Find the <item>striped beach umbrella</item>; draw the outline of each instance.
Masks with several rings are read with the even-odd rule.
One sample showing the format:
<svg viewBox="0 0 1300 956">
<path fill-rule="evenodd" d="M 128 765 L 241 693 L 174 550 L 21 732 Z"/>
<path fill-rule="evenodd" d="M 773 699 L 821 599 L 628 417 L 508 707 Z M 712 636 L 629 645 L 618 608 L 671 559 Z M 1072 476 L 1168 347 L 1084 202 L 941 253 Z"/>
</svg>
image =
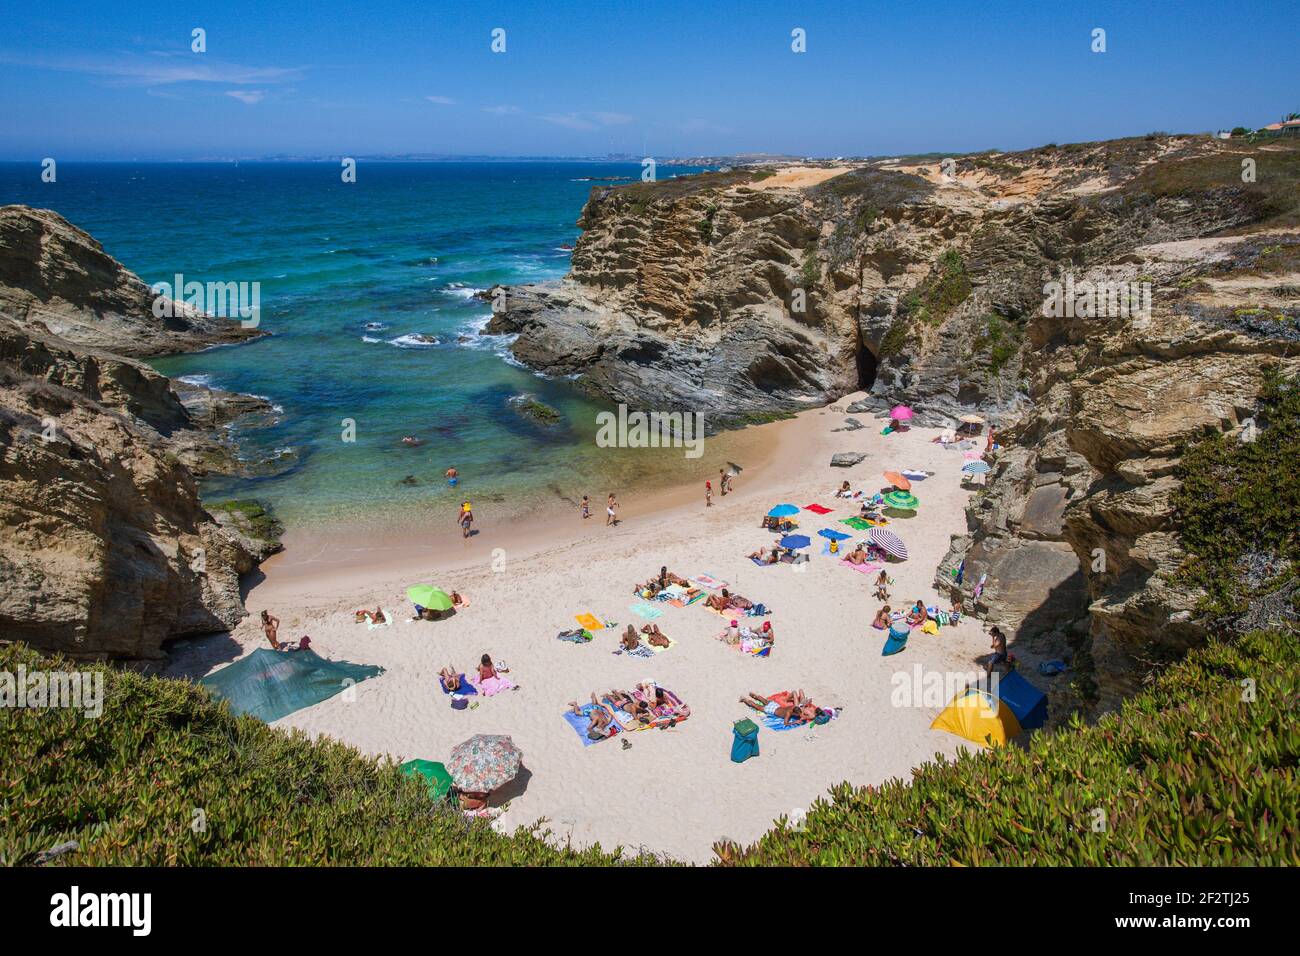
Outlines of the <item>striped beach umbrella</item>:
<svg viewBox="0 0 1300 956">
<path fill-rule="evenodd" d="M 889 507 L 902 510 L 915 510 L 919 505 L 919 501 L 912 493 L 905 491 L 894 491 L 884 495 L 884 503 Z"/>
<path fill-rule="evenodd" d="M 873 527 L 868 532 L 868 539 L 888 554 L 900 560 L 907 560 L 908 552 L 905 544 L 897 535 L 887 529 L 879 527 Z"/>
<path fill-rule="evenodd" d="M 962 471 L 971 474 L 982 474 L 987 473 L 991 470 L 991 466 L 986 462 L 982 460 L 972 460 L 963 465 Z"/>
</svg>

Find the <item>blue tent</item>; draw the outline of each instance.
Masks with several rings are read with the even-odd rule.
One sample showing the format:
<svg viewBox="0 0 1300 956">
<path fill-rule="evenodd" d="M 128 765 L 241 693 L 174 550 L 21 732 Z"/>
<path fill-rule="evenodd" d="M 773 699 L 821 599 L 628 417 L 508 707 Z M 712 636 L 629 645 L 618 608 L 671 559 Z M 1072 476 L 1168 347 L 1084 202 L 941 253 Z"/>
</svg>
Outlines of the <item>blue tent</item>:
<svg viewBox="0 0 1300 956">
<path fill-rule="evenodd" d="M 1014 671 L 1000 675 L 997 686 L 997 696 L 1012 710 L 1023 729 L 1035 729 L 1043 726 L 1047 717 L 1047 696 Z"/>
<path fill-rule="evenodd" d="M 233 713 L 251 715 L 268 723 L 333 696 L 354 684 L 382 673 L 383 669 L 377 666 L 327 660 L 310 651 L 282 652 L 260 647 L 247 656 L 200 680 L 199 684 L 209 689 L 216 698 L 228 701 Z"/>
</svg>

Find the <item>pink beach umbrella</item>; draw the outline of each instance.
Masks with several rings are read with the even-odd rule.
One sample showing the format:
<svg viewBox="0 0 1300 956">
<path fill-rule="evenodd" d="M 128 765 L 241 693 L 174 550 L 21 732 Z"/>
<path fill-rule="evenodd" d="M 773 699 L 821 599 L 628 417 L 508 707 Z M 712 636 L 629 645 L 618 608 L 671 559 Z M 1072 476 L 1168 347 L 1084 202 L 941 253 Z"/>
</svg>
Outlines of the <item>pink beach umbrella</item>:
<svg viewBox="0 0 1300 956">
<path fill-rule="evenodd" d="M 891 418 L 896 421 L 905 421 L 909 420 L 914 416 L 911 407 L 900 405 L 893 408 L 890 414 Z"/>
</svg>

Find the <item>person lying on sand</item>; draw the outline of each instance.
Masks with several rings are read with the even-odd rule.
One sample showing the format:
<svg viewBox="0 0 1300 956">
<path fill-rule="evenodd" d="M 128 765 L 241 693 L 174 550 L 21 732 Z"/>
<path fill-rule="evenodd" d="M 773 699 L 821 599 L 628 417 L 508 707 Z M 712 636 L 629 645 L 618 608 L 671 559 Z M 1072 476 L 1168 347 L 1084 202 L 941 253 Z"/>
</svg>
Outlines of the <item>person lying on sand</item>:
<svg viewBox="0 0 1300 956">
<path fill-rule="evenodd" d="M 669 646 L 670 642 L 662 633 L 657 624 L 645 624 L 641 629 L 641 633 L 647 636 L 647 642 L 653 646 L 665 648 Z"/>
<path fill-rule="evenodd" d="M 460 672 L 455 668 L 451 666 L 446 666 L 439 672 L 439 676 L 446 690 L 453 693 L 457 692 L 461 687 L 461 681 Z"/>
<path fill-rule="evenodd" d="M 845 480 L 838 491 L 837 491 L 835 496 L 841 498 L 851 498 L 851 492 L 849 481 Z"/>
<path fill-rule="evenodd" d="M 451 593 L 450 598 L 455 609 L 460 610 L 468 607 L 470 602 L 468 598 L 453 590 Z"/>
<path fill-rule="evenodd" d="M 764 564 L 769 565 L 777 563 L 780 558 L 780 551 L 778 547 L 774 546 L 769 550 L 761 547 L 747 556 L 751 559 L 760 561 Z"/>
<path fill-rule="evenodd" d="M 591 740 L 598 740 L 608 737 L 612 734 L 614 723 L 612 715 L 606 706 L 601 703 L 594 692 L 591 695 L 591 703 L 596 706 L 591 710 L 589 715 L 591 723 L 587 735 Z M 583 711 L 576 701 L 571 701 L 570 706 L 575 715 L 582 716 Z"/>
<path fill-rule="evenodd" d="M 879 629 L 887 629 L 891 624 L 891 610 L 888 604 L 882 606 L 877 613 L 873 622 L 873 627 Z"/>
<path fill-rule="evenodd" d="M 844 560 L 851 564 L 860 565 L 867 563 L 868 557 L 866 552 L 861 543 L 858 543 L 854 549 L 845 556 Z"/>
<path fill-rule="evenodd" d="M 767 716 L 781 718 L 785 727 L 793 723 L 803 723 L 802 711 L 805 704 L 811 704 L 801 690 L 794 693 L 782 692 L 770 698 L 751 692 L 745 697 L 739 699 L 741 703 Z"/>
<path fill-rule="evenodd" d="M 266 637 L 274 650 L 280 650 L 280 645 L 277 639 L 278 628 L 280 624 L 280 620 L 272 615 L 266 610 L 261 610 L 261 626 Z"/>
<path fill-rule="evenodd" d="M 297 642 L 287 642 L 281 643 L 277 649 L 283 651 L 288 652 L 303 651 L 310 650 L 311 644 L 311 637 L 305 635 Z"/>
<path fill-rule="evenodd" d="M 690 708 L 684 703 L 669 698 L 666 691 L 658 685 L 652 682 L 646 682 L 637 685 L 637 689 L 641 692 L 643 699 L 647 701 L 656 716 L 664 717 L 673 716 L 684 718 L 690 716 Z"/>
<path fill-rule="evenodd" d="M 616 708 L 628 714 L 641 723 L 649 723 L 653 718 L 649 705 L 646 701 L 636 699 L 630 692 L 614 689 L 608 692 L 606 697 Z"/>
</svg>

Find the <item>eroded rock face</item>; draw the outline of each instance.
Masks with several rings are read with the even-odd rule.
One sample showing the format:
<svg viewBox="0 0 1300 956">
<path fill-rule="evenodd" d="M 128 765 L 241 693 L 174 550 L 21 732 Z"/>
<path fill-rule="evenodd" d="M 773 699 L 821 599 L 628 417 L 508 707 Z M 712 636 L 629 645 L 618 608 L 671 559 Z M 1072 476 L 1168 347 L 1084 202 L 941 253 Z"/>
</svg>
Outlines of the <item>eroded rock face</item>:
<svg viewBox="0 0 1300 956">
<path fill-rule="evenodd" d="M 176 304 L 174 318 L 156 318 L 153 313 L 154 293 L 146 283 L 103 250 L 101 244 L 53 211 L 10 205 L 0 207 L 0 315 L 6 315 L 28 329 L 42 328 L 72 343 L 128 356 L 144 357 L 194 351 L 214 345 L 238 342 L 263 334 L 229 319 L 210 316 Z"/>
</svg>

